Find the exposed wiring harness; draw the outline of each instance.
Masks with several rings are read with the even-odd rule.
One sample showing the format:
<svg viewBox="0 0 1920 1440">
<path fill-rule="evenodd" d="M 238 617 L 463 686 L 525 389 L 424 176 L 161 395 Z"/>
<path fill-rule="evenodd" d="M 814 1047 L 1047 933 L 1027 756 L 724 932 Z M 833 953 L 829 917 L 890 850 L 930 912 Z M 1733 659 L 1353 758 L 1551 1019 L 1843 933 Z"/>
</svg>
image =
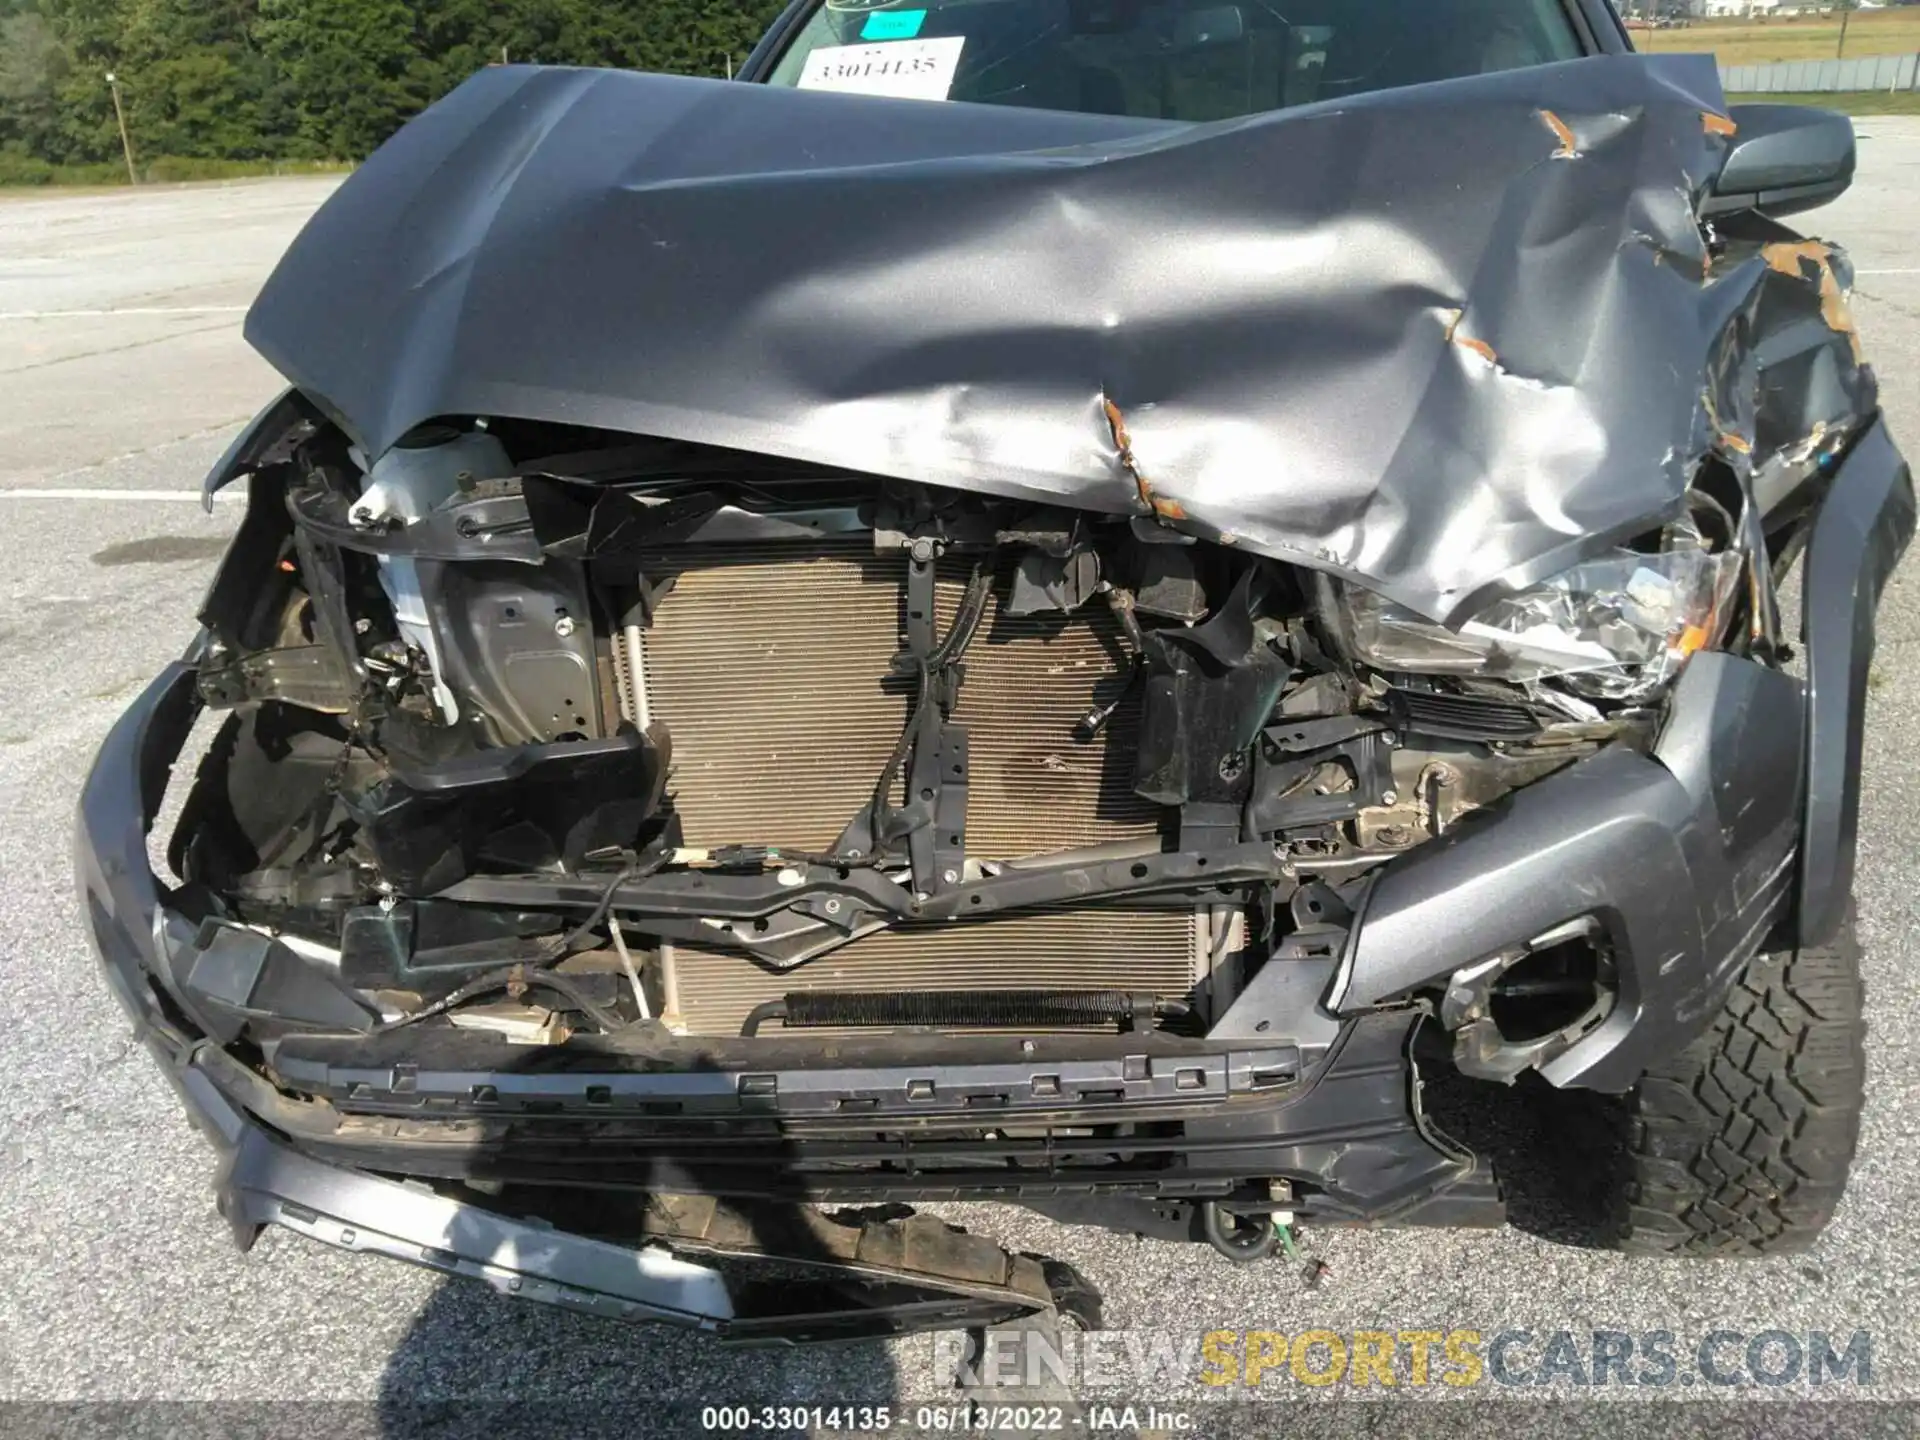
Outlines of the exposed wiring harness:
<svg viewBox="0 0 1920 1440">
<path fill-rule="evenodd" d="M 976 563 L 949 630 L 928 655 L 913 657 L 917 696 L 906 723 L 871 793 L 867 814 L 876 852 L 883 848 L 891 806 L 889 797 L 910 752 L 924 734 L 928 708 L 936 703 L 948 670 L 962 659 L 984 617 L 992 590 L 991 555 Z"/>
<path fill-rule="evenodd" d="M 551 968 L 595 941 L 598 927 L 609 920 L 618 891 L 625 882 L 654 874 L 668 862 L 671 852 L 657 849 L 623 866 L 610 880 L 583 921 L 550 945 L 545 954 L 531 960 L 515 962 L 478 975 L 437 1000 L 379 1026 L 380 1031 L 397 1029 L 446 1013 L 480 995 L 503 989 L 516 994 L 531 988 L 544 988 L 558 994 L 608 1034 L 625 1027 L 626 1021 L 588 996 L 574 978 Z M 632 972 L 632 963 L 621 943 L 621 951 L 638 997 L 637 979 Z"/>
<path fill-rule="evenodd" d="M 377 1027 L 381 1031 L 399 1029 L 450 1011 L 478 996 L 499 990 L 515 993 L 526 989 L 545 988 L 558 994 L 574 1008 L 588 1016 L 604 1032 L 611 1033 L 625 1027 L 626 1021 L 586 995 L 572 976 L 520 962 L 483 973 L 438 1000 Z"/>
</svg>

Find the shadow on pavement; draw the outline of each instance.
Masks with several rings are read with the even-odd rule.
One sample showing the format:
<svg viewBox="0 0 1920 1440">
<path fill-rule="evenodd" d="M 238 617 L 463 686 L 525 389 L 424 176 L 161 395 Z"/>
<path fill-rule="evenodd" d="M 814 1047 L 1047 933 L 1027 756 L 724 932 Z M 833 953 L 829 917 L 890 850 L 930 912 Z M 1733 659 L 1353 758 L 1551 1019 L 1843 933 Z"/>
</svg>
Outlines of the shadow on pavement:
<svg viewBox="0 0 1920 1440">
<path fill-rule="evenodd" d="M 496 1440 L 515 1433 L 585 1435 L 701 1434 L 706 1407 L 811 1407 L 892 1404 L 902 1387 L 891 1348 L 881 1341 L 799 1346 L 724 1345 L 710 1334 L 666 1324 L 612 1318 L 507 1295 L 473 1279 L 448 1278 L 436 1289 L 393 1351 L 381 1376 L 377 1409 L 382 1434 Z M 784 1139 L 764 1134 L 744 1150 L 718 1136 L 667 1161 L 657 1157 L 658 1121 L 639 1114 L 547 1121 L 531 1113 L 501 1122 L 498 1149 L 472 1162 L 470 1202 L 565 1233 L 638 1249 L 653 1242 L 660 1225 L 728 1249 L 784 1258 L 759 1260 L 707 1253 L 698 1239 L 674 1252 L 723 1276 L 736 1318 L 853 1310 L 876 1303 L 877 1292 L 844 1274 L 818 1268 L 833 1263 L 833 1233 L 803 1220 L 810 1208 L 690 1198 L 735 1195 L 762 1183 L 777 1192 L 803 1183 L 802 1165 Z M 567 1052 L 530 1047 L 509 1067 L 524 1074 L 568 1068 Z M 659 1299 L 696 1308 L 711 1301 L 691 1290 Z M 523 1267 L 537 1259 L 523 1244 L 506 1263 Z M 527 1176 L 571 1176 L 574 1183 L 529 1184 Z M 461 1254 L 485 1254 L 485 1243 L 451 1247 Z M 576 1273 L 571 1283 L 592 1288 L 599 1277 Z M 737 1419 L 719 1430 L 750 1429 Z"/>
<path fill-rule="evenodd" d="M 377 1404 L 381 1432 L 388 1436 L 429 1436 L 457 1440 L 503 1440 L 515 1434 L 617 1435 L 701 1433 L 703 1406 L 872 1405 L 894 1403 L 902 1385 L 889 1347 L 879 1342 L 795 1348 L 735 1348 L 675 1327 L 600 1319 L 502 1296 L 477 1283 L 448 1280 L 433 1293 L 389 1358 L 380 1382 Z"/>
<path fill-rule="evenodd" d="M 1426 1111 L 1446 1134 L 1490 1161 L 1506 1195 L 1510 1225 L 1558 1244 L 1589 1249 L 1610 1249 L 1609 1168 L 1621 1134 L 1622 1115 L 1620 1098 L 1583 1091 L 1559 1091 L 1531 1073 L 1511 1087 L 1468 1079 L 1445 1067 L 1434 1067 L 1423 1096 Z"/>
</svg>

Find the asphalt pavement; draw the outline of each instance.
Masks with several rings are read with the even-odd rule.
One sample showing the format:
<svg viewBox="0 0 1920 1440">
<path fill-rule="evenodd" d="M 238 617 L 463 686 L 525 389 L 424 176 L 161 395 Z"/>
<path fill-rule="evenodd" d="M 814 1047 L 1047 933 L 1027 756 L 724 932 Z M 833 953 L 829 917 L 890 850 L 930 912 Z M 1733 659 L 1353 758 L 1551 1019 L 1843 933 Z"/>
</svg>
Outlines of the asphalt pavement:
<svg viewBox="0 0 1920 1440">
<path fill-rule="evenodd" d="M 77 919 L 67 849 L 72 803 L 94 748 L 120 710 L 192 634 L 194 608 L 238 506 L 205 515 L 190 497 L 236 427 L 276 392 L 276 378 L 240 338 L 241 312 L 284 245 L 335 182 L 300 180 L 0 199 L 0 1014 L 0 1400 L 354 1400 L 387 1407 L 479 1398 L 590 1406 L 779 1397 L 824 1404 L 949 1398 L 930 1340 L 796 1352 L 732 1352 L 698 1336 L 583 1319 L 274 1232 L 243 1257 L 210 1204 L 210 1156 L 105 990 Z M 969 1205 L 944 1212 L 1011 1245 L 1071 1260 L 1104 1292 L 1108 1325 L 1180 1338 L 1217 1330 L 1532 1331 L 1531 1365 L 1553 1331 L 1790 1332 L 1871 1333 L 1872 1383 L 1792 1392 L 1815 1403 L 1920 1397 L 1920 1349 L 1908 1321 L 1920 1296 L 1920 1218 L 1910 1202 L 1920 1167 L 1920 975 L 1920 770 L 1920 588 L 1910 564 L 1888 591 L 1873 682 L 1858 890 L 1870 1000 L 1870 1102 L 1852 1186 L 1837 1221 L 1809 1256 L 1749 1263 L 1626 1260 L 1592 1247 L 1595 1173 L 1526 1093 L 1477 1098 L 1448 1117 L 1495 1150 L 1520 1184 L 1513 1226 L 1486 1233 L 1308 1230 L 1304 1244 L 1326 1271 L 1313 1286 L 1287 1261 L 1236 1270 L 1206 1250 L 1059 1228 L 1018 1210 Z M 1860 176 L 1852 192 L 1805 227 L 1847 245 L 1858 268 L 1855 308 L 1897 437 L 1920 449 L 1920 120 L 1862 120 Z M 1165 1401 L 1218 1399 L 1189 1372 L 1152 1390 Z M 1557 1386 L 1561 1398 L 1650 1398 L 1646 1390 Z M 1261 1396 L 1353 1395 L 1284 1384 Z M 1544 1393 L 1483 1383 L 1475 1396 Z M 1622 1413 L 1607 1433 L 1643 1425 Z"/>
</svg>

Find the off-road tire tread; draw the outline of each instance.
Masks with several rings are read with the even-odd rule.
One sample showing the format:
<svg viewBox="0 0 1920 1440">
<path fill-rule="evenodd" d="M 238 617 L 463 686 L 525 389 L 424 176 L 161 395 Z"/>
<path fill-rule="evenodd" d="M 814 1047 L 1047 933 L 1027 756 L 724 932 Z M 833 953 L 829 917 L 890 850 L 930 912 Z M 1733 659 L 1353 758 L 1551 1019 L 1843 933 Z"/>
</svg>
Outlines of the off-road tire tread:
<svg viewBox="0 0 1920 1440">
<path fill-rule="evenodd" d="M 1842 1195 L 1857 1143 L 1864 1097 L 1864 991 L 1854 918 L 1850 912 L 1837 939 L 1826 947 L 1757 955 L 1748 965 L 1711 1028 L 1688 1048 L 1649 1071 L 1627 1099 L 1623 1173 L 1616 1187 L 1616 1243 L 1632 1253 L 1673 1256 L 1746 1257 L 1804 1251 L 1829 1222 Z"/>
</svg>

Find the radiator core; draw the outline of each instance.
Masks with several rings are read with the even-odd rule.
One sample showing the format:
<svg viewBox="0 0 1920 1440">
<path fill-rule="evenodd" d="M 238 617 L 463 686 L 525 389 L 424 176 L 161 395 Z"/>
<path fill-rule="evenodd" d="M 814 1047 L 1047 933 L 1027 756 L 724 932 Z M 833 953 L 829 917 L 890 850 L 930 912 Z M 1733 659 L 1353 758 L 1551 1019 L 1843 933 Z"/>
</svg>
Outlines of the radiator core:
<svg viewBox="0 0 1920 1440">
<path fill-rule="evenodd" d="M 1117 990 L 1185 998 L 1205 973 L 1204 931 L 1191 910 L 1078 910 L 1029 913 L 964 924 L 902 926 L 865 937 L 787 972 L 772 970 L 739 953 L 677 943 L 663 948 L 664 976 L 687 1034 L 737 1035 L 750 1010 L 792 992 L 848 990 L 892 993 L 937 990 Z M 761 1033 L 778 1034 L 776 1022 Z"/>
<path fill-rule="evenodd" d="M 827 850 L 868 798 L 907 720 L 912 682 L 888 676 L 889 661 L 903 645 L 905 555 L 876 555 L 865 538 L 858 541 L 689 547 L 641 561 L 650 584 L 670 583 L 644 636 L 643 681 L 649 713 L 673 737 L 669 793 L 686 845 L 765 844 Z M 1073 727 L 1092 707 L 1112 701 L 1125 688 L 1126 656 L 1118 624 L 1097 600 L 1072 615 L 1009 616 L 1002 610 L 1008 576 L 1000 576 L 985 620 L 965 658 L 965 677 L 954 719 L 970 731 L 965 850 L 974 858 L 1008 858 L 1152 836 L 1159 809 L 1132 794 L 1138 703 L 1127 699 L 1093 742 L 1076 741 Z M 944 630 L 969 571 L 966 560 L 942 561 L 937 612 Z"/>
</svg>

